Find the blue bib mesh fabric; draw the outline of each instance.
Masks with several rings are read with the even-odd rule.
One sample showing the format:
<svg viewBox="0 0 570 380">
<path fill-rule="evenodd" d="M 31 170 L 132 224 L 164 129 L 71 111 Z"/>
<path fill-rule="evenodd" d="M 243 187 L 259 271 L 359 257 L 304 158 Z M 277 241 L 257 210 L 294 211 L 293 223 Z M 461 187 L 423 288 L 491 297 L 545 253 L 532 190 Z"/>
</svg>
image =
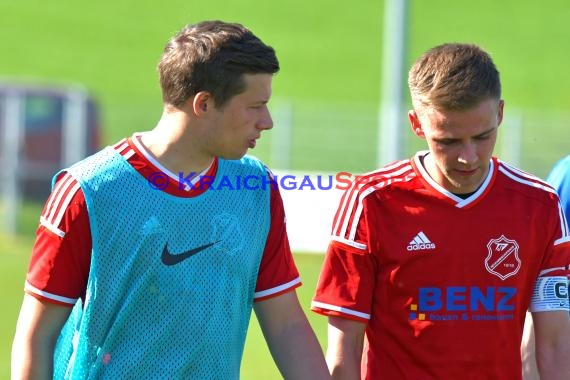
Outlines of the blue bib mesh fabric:
<svg viewBox="0 0 570 380">
<path fill-rule="evenodd" d="M 251 176 L 266 178 L 267 174 L 262 164 L 250 156 L 237 161 L 219 160 L 218 172 L 210 190 L 194 198 L 179 198 L 155 189 L 119 155 L 110 147 L 68 169 L 80 182 L 87 204 L 93 241 L 93 249 L 85 302 L 75 306 L 58 340 L 54 361 L 54 379 L 237 379 L 250 316 L 258 271 L 270 224 L 269 188 L 219 187 L 220 182 Z M 200 251 L 184 259 L 180 255 L 193 250 Z M 163 255 L 171 259 L 168 266 L 161 259 Z"/>
</svg>

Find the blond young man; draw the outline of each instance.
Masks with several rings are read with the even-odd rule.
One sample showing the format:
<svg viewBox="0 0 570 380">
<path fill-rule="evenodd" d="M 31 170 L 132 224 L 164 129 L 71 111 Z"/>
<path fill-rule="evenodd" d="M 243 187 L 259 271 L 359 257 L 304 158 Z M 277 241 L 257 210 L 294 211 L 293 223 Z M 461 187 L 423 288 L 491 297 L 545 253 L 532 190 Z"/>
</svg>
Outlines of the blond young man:
<svg viewBox="0 0 570 380">
<path fill-rule="evenodd" d="M 365 175 L 344 194 L 334 220 L 331 240 L 312 304 L 313 311 L 329 316 L 327 363 L 334 379 L 440 380 L 473 379 L 516 380 L 522 377 L 520 347 L 526 310 L 530 308 L 534 318 L 538 366 L 542 379 L 570 379 L 570 321 L 568 313 L 567 279 L 570 250 L 570 239 L 567 222 L 560 210 L 560 202 L 554 189 L 539 179 L 492 156 L 504 109 L 499 74 L 490 56 L 477 46 L 466 44 L 445 44 L 429 50 L 416 61 L 410 71 L 408 80 L 413 106 L 409 118 L 413 133 L 427 142 L 428 150 Z"/>
</svg>

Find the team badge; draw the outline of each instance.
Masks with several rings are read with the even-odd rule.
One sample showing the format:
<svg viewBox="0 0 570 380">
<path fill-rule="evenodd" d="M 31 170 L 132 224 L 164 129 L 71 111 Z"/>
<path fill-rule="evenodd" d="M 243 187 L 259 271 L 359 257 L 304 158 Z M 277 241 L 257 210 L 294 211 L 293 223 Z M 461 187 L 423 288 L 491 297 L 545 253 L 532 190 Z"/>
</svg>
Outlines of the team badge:
<svg viewBox="0 0 570 380">
<path fill-rule="evenodd" d="M 502 280 L 514 275 L 518 272 L 521 266 L 521 262 L 518 255 L 519 247 L 516 241 L 508 239 L 503 234 L 499 238 L 490 240 L 488 244 L 487 243 L 488 254 L 485 260 L 485 267 L 489 273 L 497 276 Z"/>
<path fill-rule="evenodd" d="M 211 241 L 219 242 L 213 248 L 222 253 L 233 256 L 242 249 L 245 243 L 245 237 L 238 219 L 235 215 L 233 215 L 225 212 L 214 216 L 211 221 L 212 227 Z"/>
</svg>

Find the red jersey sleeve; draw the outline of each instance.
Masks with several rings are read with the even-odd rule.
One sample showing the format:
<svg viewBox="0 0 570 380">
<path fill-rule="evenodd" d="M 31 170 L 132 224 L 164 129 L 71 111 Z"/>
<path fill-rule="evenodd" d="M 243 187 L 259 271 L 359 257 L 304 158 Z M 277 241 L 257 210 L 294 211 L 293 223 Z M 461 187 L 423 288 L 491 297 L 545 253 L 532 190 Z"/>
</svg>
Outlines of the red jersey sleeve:
<svg viewBox="0 0 570 380">
<path fill-rule="evenodd" d="M 270 208 L 271 218 L 270 227 L 260 266 L 254 297 L 255 302 L 274 297 L 297 288 L 301 285 L 299 274 L 294 262 L 290 248 L 286 228 L 286 224 L 285 213 L 281 196 L 278 189 L 271 188 L 270 193 Z"/>
<path fill-rule="evenodd" d="M 557 210 L 553 217 L 553 224 L 555 227 L 555 235 L 553 236 L 552 251 L 550 255 L 547 255 L 542 267 L 539 276 L 569 276 L 568 269 L 570 265 L 570 228 L 561 204 L 557 196 L 553 195 L 556 200 Z"/>
<path fill-rule="evenodd" d="M 32 252 L 25 285 L 25 291 L 37 298 L 50 302 L 68 306 L 73 306 L 78 299 L 84 297 L 89 272 L 91 253 L 91 236 L 87 211 L 84 196 L 77 181 L 67 173 L 62 173 L 57 180 L 56 184 L 46 202 L 40 220 L 40 224 L 36 233 L 36 239 Z"/>
<path fill-rule="evenodd" d="M 365 202 L 361 204 L 353 189 L 349 189 L 342 198 L 333 225 L 332 240 L 328 248 L 318 281 L 315 295 L 311 305 L 311 310 L 317 313 L 329 316 L 337 316 L 366 323 L 370 319 L 372 307 L 373 292 L 375 285 L 375 270 L 376 262 L 371 252 Z M 363 212 L 354 212 L 357 205 L 362 208 Z"/>
<path fill-rule="evenodd" d="M 570 229 L 565 215 L 561 205 L 557 197 L 553 196 L 556 200 L 558 213 L 551 218 L 556 231 L 549 246 L 549 250 L 541 266 L 541 270 L 535 283 L 530 305 L 529 309 L 533 312 L 544 312 L 556 310 L 569 310 L 570 306 L 568 298 L 568 280 L 570 277 Z M 550 225 L 549 221 L 545 220 L 545 225 Z"/>
</svg>

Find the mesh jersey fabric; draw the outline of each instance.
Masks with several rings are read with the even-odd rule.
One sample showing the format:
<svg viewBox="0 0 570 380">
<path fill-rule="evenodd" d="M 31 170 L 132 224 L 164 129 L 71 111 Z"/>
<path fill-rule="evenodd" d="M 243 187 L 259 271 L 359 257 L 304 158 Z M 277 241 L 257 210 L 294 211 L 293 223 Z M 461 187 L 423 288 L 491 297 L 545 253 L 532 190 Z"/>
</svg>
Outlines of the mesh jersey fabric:
<svg viewBox="0 0 570 380">
<path fill-rule="evenodd" d="M 179 198 L 155 189 L 112 148 L 106 148 L 99 153 L 67 169 L 78 180 L 85 195 L 93 238 L 93 249 L 85 302 L 76 304 L 57 342 L 54 360 L 54 378 L 75 379 L 234 379 L 239 378 L 239 368 L 251 312 L 256 279 L 270 223 L 269 189 L 211 189 L 195 198 Z M 237 161 L 220 160 L 218 172 L 212 186 L 217 188 L 222 179 L 249 176 L 268 176 L 264 166 L 256 159 L 247 156 Z"/>
</svg>

